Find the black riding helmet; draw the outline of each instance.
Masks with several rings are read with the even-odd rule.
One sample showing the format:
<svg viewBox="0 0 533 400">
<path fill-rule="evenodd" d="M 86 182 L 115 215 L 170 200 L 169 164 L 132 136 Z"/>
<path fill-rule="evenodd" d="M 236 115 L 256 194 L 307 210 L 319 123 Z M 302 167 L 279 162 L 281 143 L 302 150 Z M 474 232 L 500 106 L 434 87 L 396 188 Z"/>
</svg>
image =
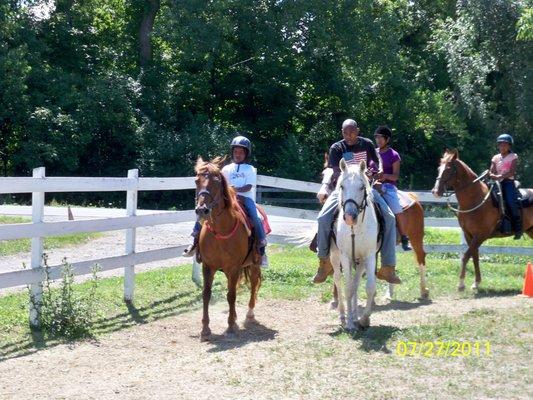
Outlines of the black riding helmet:
<svg viewBox="0 0 533 400">
<path fill-rule="evenodd" d="M 245 161 L 246 161 L 250 158 L 251 154 L 252 146 L 251 142 L 247 137 L 240 135 L 232 139 L 230 146 L 231 155 L 233 159 L 233 151 L 234 147 L 241 147 L 245 149 L 246 151 L 246 157 Z"/>
</svg>

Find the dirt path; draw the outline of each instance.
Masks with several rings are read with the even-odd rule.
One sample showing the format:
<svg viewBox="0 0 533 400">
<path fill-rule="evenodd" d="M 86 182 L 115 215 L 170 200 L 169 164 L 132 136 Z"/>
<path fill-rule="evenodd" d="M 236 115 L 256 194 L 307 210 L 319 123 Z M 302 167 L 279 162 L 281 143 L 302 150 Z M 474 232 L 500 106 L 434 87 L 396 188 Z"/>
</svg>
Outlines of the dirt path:
<svg viewBox="0 0 533 400">
<path fill-rule="evenodd" d="M 201 312 L 195 311 L 122 330 L 101 338 L 98 342 L 83 342 L 71 346 L 63 345 L 0 363 L 0 399 L 212 399 L 272 399 L 289 398 L 293 399 L 358 398 L 376 399 L 387 398 L 465 398 L 464 390 L 469 390 L 469 398 L 527 398 L 527 392 L 521 393 L 517 383 L 528 386 L 527 370 L 531 367 L 531 340 L 528 353 L 517 358 L 522 365 L 504 366 L 513 347 L 493 347 L 494 356 L 489 358 L 456 359 L 403 358 L 394 354 L 394 350 L 377 346 L 365 335 L 354 340 L 340 336 L 335 314 L 318 301 L 285 301 L 261 300 L 256 311 L 257 323 L 242 328 L 236 338 L 228 339 L 222 335 L 226 325 L 227 307 L 223 301 L 211 307 L 212 342 L 204 343 L 199 342 Z M 401 303 L 379 306 L 372 318 L 372 325 L 383 331 L 438 321 L 441 316 L 460 316 L 470 311 L 483 308 L 500 311 L 531 307 L 531 300 L 517 297 L 491 297 L 468 300 L 441 300 L 413 307 Z M 245 315 L 245 306 L 239 306 L 238 313 L 240 323 Z M 458 372 L 464 369 L 474 373 Z"/>
</svg>

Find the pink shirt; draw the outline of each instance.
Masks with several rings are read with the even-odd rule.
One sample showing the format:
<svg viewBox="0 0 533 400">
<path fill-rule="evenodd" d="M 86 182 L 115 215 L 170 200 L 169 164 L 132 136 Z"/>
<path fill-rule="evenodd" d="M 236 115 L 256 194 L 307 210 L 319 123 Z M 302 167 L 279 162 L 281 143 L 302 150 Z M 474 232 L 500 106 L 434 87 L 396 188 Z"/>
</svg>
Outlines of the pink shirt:
<svg viewBox="0 0 533 400">
<path fill-rule="evenodd" d="M 501 175 L 507 173 L 511 168 L 513 161 L 518 159 L 518 154 L 512 152 L 504 157 L 500 154 L 495 155 L 492 160 L 496 167 L 497 174 Z M 509 179 L 514 179 L 514 176 L 510 176 Z"/>
</svg>

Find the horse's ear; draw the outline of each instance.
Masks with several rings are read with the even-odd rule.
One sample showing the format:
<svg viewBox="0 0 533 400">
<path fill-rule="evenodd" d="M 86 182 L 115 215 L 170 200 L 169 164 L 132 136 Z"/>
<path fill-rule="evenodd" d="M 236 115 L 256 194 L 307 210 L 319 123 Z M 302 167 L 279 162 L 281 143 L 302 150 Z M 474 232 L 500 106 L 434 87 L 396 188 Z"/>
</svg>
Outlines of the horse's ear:
<svg viewBox="0 0 533 400">
<path fill-rule="evenodd" d="M 367 167 L 365 159 L 364 161 L 363 159 L 360 163 L 359 168 L 360 166 L 360 171 L 362 174 L 366 171 Z"/>
<path fill-rule="evenodd" d="M 195 167 L 195 171 L 197 172 L 200 167 L 204 164 L 204 161 L 202 157 L 200 156 L 198 156 Z"/>
<path fill-rule="evenodd" d="M 227 158 L 227 156 L 219 156 L 217 157 L 210 162 L 215 165 L 219 170 L 222 169 L 222 168 L 226 162 Z"/>
<path fill-rule="evenodd" d="M 460 159 L 459 158 L 459 154 L 458 149 L 455 148 L 450 151 L 452 155 L 451 161 L 452 160 Z"/>
<path fill-rule="evenodd" d="M 455 160 L 459 158 L 459 154 L 457 149 L 455 148 L 448 148 L 445 150 L 444 157 L 442 157 L 448 161 L 452 161 Z"/>
<path fill-rule="evenodd" d="M 339 166 L 342 172 L 345 172 L 347 168 L 346 162 L 343 157 L 340 161 Z"/>
</svg>

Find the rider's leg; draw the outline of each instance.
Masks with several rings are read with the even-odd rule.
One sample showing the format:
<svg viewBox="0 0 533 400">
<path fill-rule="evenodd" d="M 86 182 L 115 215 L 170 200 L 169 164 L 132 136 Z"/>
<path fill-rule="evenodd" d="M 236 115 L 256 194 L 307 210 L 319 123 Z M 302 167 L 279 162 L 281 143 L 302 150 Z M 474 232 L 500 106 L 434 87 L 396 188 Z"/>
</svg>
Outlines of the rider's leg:
<svg viewBox="0 0 533 400">
<path fill-rule="evenodd" d="M 313 279 L 314 284 L 324 282 L 329 274 L 333 273 L 333 268 L 329 258 L 330 246 L 330 236 L 335 213 L 338 206 L 338 192 L 335 190 L 330 194 L 319 213 L 318 218 L 317 252 L 320 262 L 318 270 Z"/>
<path fill-rule="evenodd" d="M 383 186 L 383 192 L 382 196 L 391 210 L 395 216 L 396 222 L 401 238 L 402 247 L 404 251 L 409 251 L 413 249 L 409 245 L 409 240 L 406 234 L 405 225 L 405 220 L 406 219 L 402 218 L 403 209 L 401 205 L 397 189 L 395 186 L 389 183 L 385 183 Z"/>
<path fill-rule="evenodd" d="M 511 213 L 512 219 L 513 230 L 515 233 L 515 239 L 518 239 L 522 237 L 522 227 L 521 214 L 520 207 L 518 201 L 518 191 L 515 186 L 515 182 L 512 180 L 506 180 L 501 181 L 501 184 L 506 205 Z"/>
<path fill-rule="evenodd" d="M 191 235 L 193 238 L 193 243 L 188 246 L 184 251 L 182 255 L 184 257 L 192 257 L 192 255 L 196 253 L 196 249 L 198 244 L 199 234 L 201 230 L 201 225 L 197 219 L 192 232 Z"/>
<path fill-rule="evenodd" d="M 394 215 L 385 201 L 377 191 L 378 190 L 373 189 L 374 200 L 378 205 L 384 218 L 384 227 L 383 242 L 381 250 L 381 267 L 377 273 L 377 277 L 391 283 L 398 284 L 402 282 L 395 272 L 396 258 L 395 248 L 396 242 L 396 223 Z"/>
<path fill-rule="evenodd" d="M 254 200 L 248 197 L 241 196 L 246 212 L 252 221 L 254 228 L 256 234 L 259 242 L 260 248 L 260 252 L 262 257 L 262 261 L 261 266 L 266 268 L 268 265 L 268 261 L 267 257 L 265 253 L 266 241 L 266 236 L 262 222 L 258 214 L 256 206 Z"/>
</svg>

